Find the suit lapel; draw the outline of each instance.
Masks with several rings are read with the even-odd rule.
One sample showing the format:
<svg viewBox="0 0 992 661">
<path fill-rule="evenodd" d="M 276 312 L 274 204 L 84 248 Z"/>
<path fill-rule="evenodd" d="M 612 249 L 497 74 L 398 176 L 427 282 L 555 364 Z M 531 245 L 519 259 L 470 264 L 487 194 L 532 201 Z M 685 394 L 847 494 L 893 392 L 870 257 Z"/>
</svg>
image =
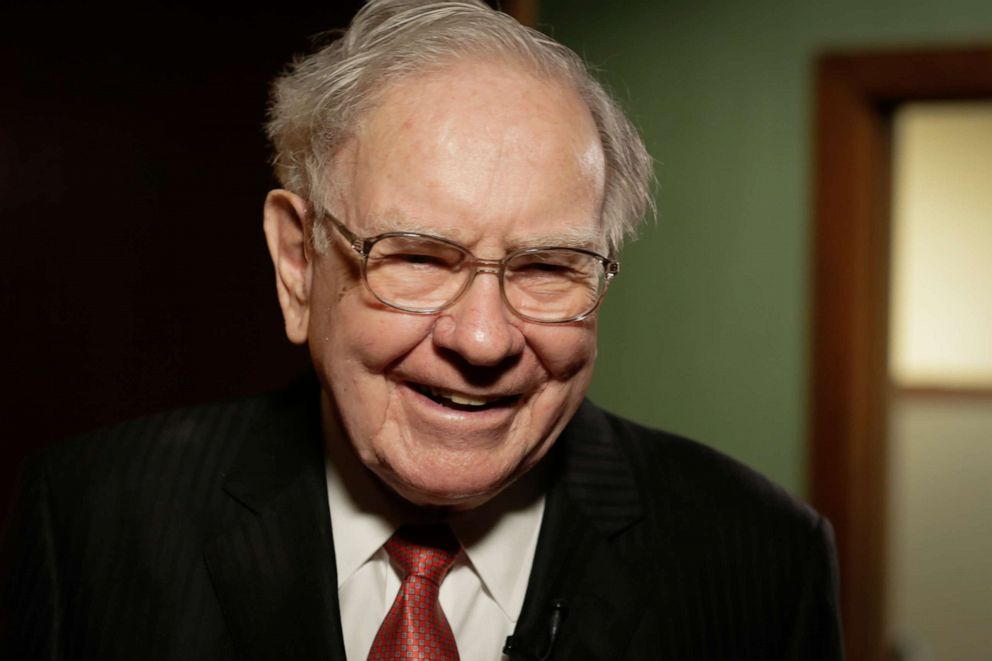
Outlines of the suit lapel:
<svg viewBox="0 0 992 661">
<path fill-rule="evenodd" d="M 605 415 L 587 402 L 583 405 L 557 443 L 552 459 L 557 477 L 550 492 L 525 603 L 513 639 L 513 659 L 544 659 L 553 646 L 553 659 L 616 659 L 642 618 L 644 601 L 649 589 L 638 570 L 647 561 L 645 552 L 633 535 L 634 524 L 643 516 L 639 493 L 626 457 L 619 450 Z M 552 620 L 557 618 L 560 623 L 552 646 L 551 636 Z"/>
<path fill-rule="evenodd" d="M 319 390 L 312 381 L 278 395 L 261 423 L 254 428 L 224 486 L 226 494 L 240 503 L 246 511 L 240 522 L 207 544 L 204 555 L 239 658 L 249 659 L 345 659 L 337 595 L 334 554 L 330 530 L 319 416 Z"/>
<path fill-rule="evenodd" d="M 226 493 L 245 509 L 242 520 L 206 545 L 205 558 L 238 655 L 246 659 L 345 659 L 327 497 L 319 414 L 319 389 L 311 382 L 281 394 L 246 441 L 240 458 L 223 486 Z M 649 558 L 633 534 L 642 515 L 640 496 L 626 457 L 620 452 L 605 414 L 586 402 L 572 420 L 549 458 L 554 475 L 527 594 L 514 636 L 512 659 L 534 660 L 544 658 L 549 649 L 551 624 L 558 601 L 560 626 L 553 645 L 553 657 L 573 660 L 617 658 L 639 623 L 648 589 L 639 570 Z"/>
</svg>

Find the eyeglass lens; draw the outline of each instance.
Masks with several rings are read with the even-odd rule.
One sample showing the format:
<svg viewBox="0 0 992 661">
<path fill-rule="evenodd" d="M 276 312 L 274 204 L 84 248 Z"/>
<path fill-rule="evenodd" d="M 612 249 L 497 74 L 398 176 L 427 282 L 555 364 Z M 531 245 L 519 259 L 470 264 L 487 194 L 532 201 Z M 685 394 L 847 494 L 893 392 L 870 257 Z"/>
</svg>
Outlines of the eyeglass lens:
<svg viewBox="0 0 992 661">
<path fill-rule="evenodd" d="M 368 286 L 379 299 L 392 306 L 414 312 L 429 312 L 441 309 L 458 297 L 471 277 L 471 256 L 455 246 L 425 237 L 391 236 L 382 238 L 373 245 L 367 256 L 365 276 Z M 503 286 L 507 303 L 523 316 L 544 321 L 561 321 L 584 315 L 595 307 L 605 286 L 605 271 L 599 259 L 591 255 L 569 249 L 548 249 L 518 253 L 506 264 Z"/>
</svg>

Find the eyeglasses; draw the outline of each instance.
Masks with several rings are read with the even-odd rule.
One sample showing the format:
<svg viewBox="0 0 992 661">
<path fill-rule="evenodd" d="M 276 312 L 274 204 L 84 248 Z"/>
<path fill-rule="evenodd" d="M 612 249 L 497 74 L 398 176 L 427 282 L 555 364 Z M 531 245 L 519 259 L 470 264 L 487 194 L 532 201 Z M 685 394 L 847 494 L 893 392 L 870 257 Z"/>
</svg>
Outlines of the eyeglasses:
<svg viewBox="0 0 992 661">
<path fill-rule="evenodd" d="M 489 273 L 498 276 L 503 300 L 512 312 L 523 319 L 546 324 L 566 323 L 584 319 L 594 312 L 602 300 L 609 283 L 619 272 L 619 262 L 585 249 L 556 247 L 538 247 L 515 250 L 499 260 L 478 259 L 465 247 L 447 239 L 414 232 L 389 232 L 366 238 L 359 237 L 330 214 L 323 212 L 334 227 L 362 259 L 362 277 L 370 292 L 383 304 L 402 311 L 417 314 L 434 314 L 452 305 L 468 290 L 478 273 Z"/>
</svg>

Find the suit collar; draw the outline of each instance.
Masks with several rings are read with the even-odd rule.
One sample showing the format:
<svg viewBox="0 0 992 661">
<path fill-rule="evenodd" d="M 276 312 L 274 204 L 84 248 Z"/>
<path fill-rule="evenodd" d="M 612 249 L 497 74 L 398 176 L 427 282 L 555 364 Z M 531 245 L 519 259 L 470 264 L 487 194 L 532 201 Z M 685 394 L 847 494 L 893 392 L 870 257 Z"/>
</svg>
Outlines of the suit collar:
<svg viewBox="0 0 992 661">
<path fill-rule="evenodd" d="M 617 435 L 604 413 L 586 401 L 561 436 L 551 457 L 556 474 L 550 493 L 527 596 L 513 640 L 512 659 L 544 659 L 550 644 L 551 621 L 560 618 L 559 633 L 554 643 L 555 658 L 616 658 L 639 622 L 646 593 L 641 569 L 648 558 L 641 544 L 631 540 L 643 513 L 640 491 L 628 460 L 617 443 Z"/>
<path fill-rule="evenodd" d="M 239 522 L 205 545 L 205 559 L 239 658 L 252 659 L 303 658 L 344 660 L 337 592 L 333 546 L 330 529 L 319 415 L 319 388 L 311 377 L 269 398 L 265 412 L 254 421 L 237 462 L 224 483 L 224 491 L 248 510 Z"/>
<path fill-rule="evenodd" d="M 312 378 L 274 397 L 265 415 L 259 416 L 223 489 L 252 514 L 206 545 L 205 554 L 209 570 L 239 656 L 247 659 L 304 658 L 345 660 L 319 419 L 319 389 Z M 646 588 L 638 570 L 648 560 L 638 544 L 617 545 L 615 541 L 631 536 L 643 514 L 640 493 L 629 461 L 615 440 L 617 436 L 605 414 L 587 402 L 582 405 L 547 459 L 553 476 L 531 577 L 514 640 L 513 658 L 540 659 L 548 648 L 549 628 L 556 600 L 562 600 L 564 618 L 555 648 L 555 658 L 613 658 L 638 624 Z"/>
<path fill-rule="evenodd" d="M 313 458 L 320 457 L 319 466 L 323 461 L 323 446 L 319 412 L 320 391 L 315 379 L 310 375 L 300 379 L 288 388 L 272 394 L 265 400 L 267 405 L 250 428 L 234 467 L 224 481 L 223 488 L 226 493 L 257 515 L 274 499 L 303 474 L 314 468 Z"/>
<path fill-rule="evenodd" d="M 640 493 L 628 459 L 617 443 L 616 435 L 603 411 L 586 400 L 567 427 L 558 442 L 559 480 L 553 488 L 559 489 L 597 531 L 608 537 L 615 535 L 636 522 L 643 516 Z"/>
</svg>

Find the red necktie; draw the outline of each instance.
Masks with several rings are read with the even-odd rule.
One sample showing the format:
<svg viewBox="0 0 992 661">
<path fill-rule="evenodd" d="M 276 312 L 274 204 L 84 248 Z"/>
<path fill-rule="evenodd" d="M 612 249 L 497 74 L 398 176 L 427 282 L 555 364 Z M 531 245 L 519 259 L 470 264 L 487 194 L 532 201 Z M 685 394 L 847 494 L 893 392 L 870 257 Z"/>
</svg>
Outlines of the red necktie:
<svg viewBox="0 0 992 661">
<path fill-rule="evenodd" d="M 374 640 L 367 661 L 421 660 L 440 661 L 460 661 L 453 633 L 438 600 L 440 584 L 451 567 L 460 547 L 448 526 L 401 527 L 385 544 L 386 550 L 404 575 L 401 587 Z"/>
</svg>

